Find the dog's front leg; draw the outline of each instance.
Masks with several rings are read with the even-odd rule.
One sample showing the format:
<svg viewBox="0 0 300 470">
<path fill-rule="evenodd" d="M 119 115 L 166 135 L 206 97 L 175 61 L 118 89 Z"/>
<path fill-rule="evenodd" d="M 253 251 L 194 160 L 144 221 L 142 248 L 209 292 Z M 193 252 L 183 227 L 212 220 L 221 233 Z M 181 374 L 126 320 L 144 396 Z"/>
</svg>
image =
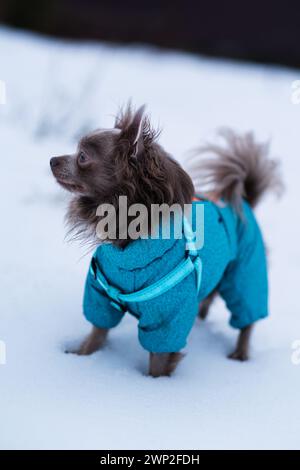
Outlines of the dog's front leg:
<svg viewBox="0 0 300 470">
<path fill-rule="evenodd" d="M 153 377 L 170 376 L 184 355 L 180 352 L 166 353 L 152 353 L 151 351 L 149 359 L 149 374 Z"/>
<path fill-rule="evenodd" d="M 79 348 L 72 350 L 66 350 L 65 353 L 71 353 L 79 355 L 90 355 L 95 352 L 102 348 L 104 344 L 108 334 L 109 329 L 100 328 L 93 326 L 92 330 L 90 333 L 82 343 Z"/>
<path fill-rule="evenodd" d="M 250 339 L 253 328 L 253 324 L 252 324 L 240 330 L 235 351 L 228 356 L 231 359 L 233 359 L 241 361 L 245 361 L 249 359 L 249 353 Z"/>
</svg>

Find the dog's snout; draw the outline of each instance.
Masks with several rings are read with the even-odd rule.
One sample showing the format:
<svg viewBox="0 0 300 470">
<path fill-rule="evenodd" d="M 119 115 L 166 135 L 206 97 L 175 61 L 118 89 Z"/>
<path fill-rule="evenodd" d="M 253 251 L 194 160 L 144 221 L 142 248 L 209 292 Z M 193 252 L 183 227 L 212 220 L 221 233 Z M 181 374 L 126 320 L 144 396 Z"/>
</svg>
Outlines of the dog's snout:
<svg viewBox="0 0 300 470">
<path fill-rule="evenodd" d="M 59 161 L 59 157 L 52 157 L 50 160 L 50 165 L 52 169 L 58 166 L 60 162 Z"/>
</svg>

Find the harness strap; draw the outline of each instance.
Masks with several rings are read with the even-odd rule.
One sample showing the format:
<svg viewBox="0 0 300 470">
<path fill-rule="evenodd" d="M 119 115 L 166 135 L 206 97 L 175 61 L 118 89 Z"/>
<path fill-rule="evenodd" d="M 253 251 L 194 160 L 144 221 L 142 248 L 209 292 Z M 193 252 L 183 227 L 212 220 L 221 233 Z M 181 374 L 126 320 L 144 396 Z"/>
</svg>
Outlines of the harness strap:
<svg viewBox="0 0 300 470">
<path fill-rule="evenodd" d="M 153 284 L 135 292 L 129 293 L 127 294 L 123 293 L 117 288 L 108 283 L 107 279 L 101 271 L 94 256 L 92 259 L 90 270 L 91 273 L 110 299 L 112 306 L 121 311 L 125 310 L 124 308 L 127 303 L 147 301 L 151 300 L 166 292 L 178 284 L 195 270 L 196 272 L 196 283 L 197 295 L 200 289 L 202 276 L 202 263 L 195 245 L 194 238 L 191 227 L 186 219 L 184 219 L 184 234 L 188 244 L 188 256 L 176 266 L 173 270 Z"/>
</svg>

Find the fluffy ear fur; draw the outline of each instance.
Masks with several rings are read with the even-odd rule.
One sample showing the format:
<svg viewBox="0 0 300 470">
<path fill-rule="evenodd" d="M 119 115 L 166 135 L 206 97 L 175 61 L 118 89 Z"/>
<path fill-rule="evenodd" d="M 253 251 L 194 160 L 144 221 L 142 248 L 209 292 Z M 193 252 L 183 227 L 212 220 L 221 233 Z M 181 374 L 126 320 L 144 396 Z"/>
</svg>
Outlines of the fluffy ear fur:
<svg viewBox="0 0 300 470">
<path fill-rule="evenodd" d="M 130 105 L 128 105 L 127 109 L 116 119 L 115 128 L 121 129 L 120 140 L 127 141 L 129 146 L 129 157 L 136 157 L 143 149 L 143 133 L 144 119 L 145 105 L 141 106 L 135 113 L 132 110 Z"/>
<path fill-rule="evenodd" d="M 96 235 L 96 229 L 99 219 L 96 214 L 96 210 L 99 205 L 105 203 L 113 204 L 118 215 L 119 207 L 119 195 L 128 197 L 128 206 L 136 203 L 145 205 L 148 210 L 148 226 L 151 227 L 151 210 L 152 204 L 165 204 L 169 205 L 178 204 L 183 208 L 185 204 L 189 204 L 194 194 L 194 188 L 190 177 L 176 161 L 158 144 L 157 139 L 159 132 L 152 127 L 149 118 L 144 115 L 144 106 L 134 113 L 129 105 L 118 113 L 115 126 L 120 132 L 112 132 L 113 146 L 108 146 L 106 133 L 91 134 L 85 137 L 85 144 L 91 144 L 95 150 L 95 140 L 99 145 L 99 156 L 96 145 L 95 158 L 98 163 L 93 172 L 89 173 L 85 180 L 88 184 L 89 191 L 85 194 L 76 194 L 69 207 L 67 218 L 70 228 L 69 234 L 76 238 L 90 241 L 92 248 L 100 242 Z M 109 240 L 117 246 L 124 247 L 133 240 L 129 237 L 126 239 L 120 238 Z M 116 220 L 117 235 L 119 232 L 119 218 L 117 215 Z M 105 159 L 103 155 L 103 149 L 110 147 Z M 131 156 L 135 145 L 137 145 L 135 156 Z M 128 216 L 128 226 L 131 220 Z"/>
</svg>

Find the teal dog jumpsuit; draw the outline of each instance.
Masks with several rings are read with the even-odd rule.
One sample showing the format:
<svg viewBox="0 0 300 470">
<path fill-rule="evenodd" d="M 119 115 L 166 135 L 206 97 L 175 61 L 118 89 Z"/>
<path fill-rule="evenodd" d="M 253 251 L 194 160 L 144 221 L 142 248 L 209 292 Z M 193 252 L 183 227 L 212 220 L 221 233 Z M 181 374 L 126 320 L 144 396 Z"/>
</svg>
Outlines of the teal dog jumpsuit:
<svg viewBox="0 0 300 470">
<path fill-rule="evenodd" d="M 180 239 L 171 236 L 169 239 L 159 238 L 140 239 L 133 241 L 123 249 L 109 243 L 100 245 L 95 252 L 86 281 L 83 305 L 84 314 L 87 320 L 99 328 L 112 328 L 119 324 L 127 311 L 137 318 L 139 341 L 146 350 L 157 353 L 170 352 L 177 352 L 185 347 L 187 339 L 199 310 L 199 303 L 204 299 L 216 288 L 225 302 L 230 313 L 230 326 L 241 329 L 268 315 L 268 287 L 265 250 L 262 235 L 250 206 L 244 201 L 242 205 L 242 217 L 238 216 L 230 204 L 222 207 L 208 200 L 193 202 L 193 209 L 197 203 L 204 205 L 204 243 L 197 253 L 193 252 L 192 263 L 187 257 L 185 236 Z M 160 282 L 160 295 L 138 297 L 135 293 L 147 291 Z M 177 282 L 173 287 L 167 286 L 170 279 L 177 275 Z M 192 210 L 192 228 L 195 229 L 194 211 Z M 180 278 L 183 268 L 185 262 L 185 275 Z M 201 270 L 198 266 L 201 259 Z M 123 301 L 115 301 L 122 297 Z M 188 270 L 187 265 L 192 268 Z"/>
</svg>

